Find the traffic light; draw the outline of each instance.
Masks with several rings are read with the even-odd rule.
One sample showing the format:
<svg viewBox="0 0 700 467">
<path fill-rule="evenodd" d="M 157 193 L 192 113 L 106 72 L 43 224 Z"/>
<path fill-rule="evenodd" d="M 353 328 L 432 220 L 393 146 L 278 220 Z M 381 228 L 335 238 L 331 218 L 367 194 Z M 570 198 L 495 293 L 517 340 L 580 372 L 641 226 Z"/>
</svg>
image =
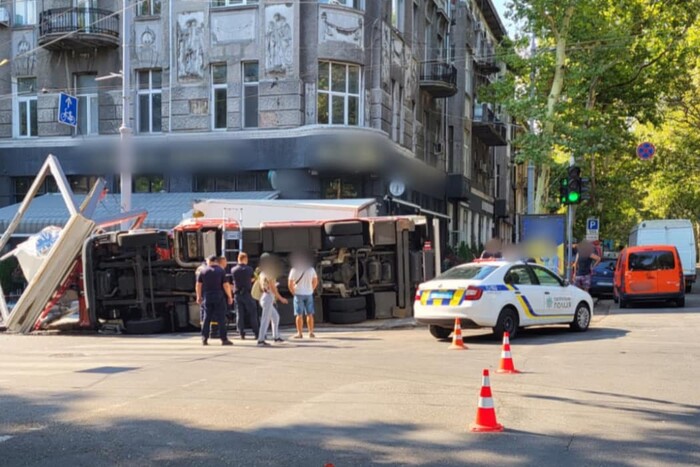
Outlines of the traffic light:
<svg viewBox="0 0 700 467">
<path fill-rule="evenodd" d="M 591 192 L 590 179 L 588 178 L 581 178 L 581 200 L 583 201 L 592 199 L 591 198 Z"/>
<path fill-rule="evenodd" d="M 580 203 L 582 194 L 582 189 L 581 168 L 574 166 L 568 168 L 568 187 L 567 204 L 576 204 Z"/>
<path fill-rule="evenodd" d="M 562 178 L 560 181 L 560 201 L 562 205 L 567 205 L 568 203 L 568 197 L 569 193 L 568 184 L 568 178 Z"/>
</svg>

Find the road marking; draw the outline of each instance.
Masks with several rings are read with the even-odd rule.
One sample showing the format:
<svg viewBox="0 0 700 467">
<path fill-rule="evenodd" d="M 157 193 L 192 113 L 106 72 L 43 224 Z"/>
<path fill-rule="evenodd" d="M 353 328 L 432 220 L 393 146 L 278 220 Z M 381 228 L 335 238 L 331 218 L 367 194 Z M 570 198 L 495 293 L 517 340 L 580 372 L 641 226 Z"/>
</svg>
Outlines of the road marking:
<svg viewBox="0 0 700 467">
<path fill-rule="evenodd" d="M 0 436 L 0 443 L 7 441 L 12 438 L 14 437 L 12 436 L 6 435 L 4 436 Z"/>
</svg>

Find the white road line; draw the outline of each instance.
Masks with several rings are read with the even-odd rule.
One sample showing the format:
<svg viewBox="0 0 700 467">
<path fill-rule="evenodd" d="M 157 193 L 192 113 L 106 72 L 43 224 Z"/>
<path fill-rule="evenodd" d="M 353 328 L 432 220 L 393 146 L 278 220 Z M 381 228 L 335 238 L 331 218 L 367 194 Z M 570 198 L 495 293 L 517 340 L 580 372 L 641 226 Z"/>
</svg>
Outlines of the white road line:
<svg viewBox="0 0 700 467">
<path fill-rule="evenodd" d="M 14 437 L 12 436 L 6 435 L 4 436 L 0 436 L 0 443 L 7 441 L 12 438 Z"/>
</svg>

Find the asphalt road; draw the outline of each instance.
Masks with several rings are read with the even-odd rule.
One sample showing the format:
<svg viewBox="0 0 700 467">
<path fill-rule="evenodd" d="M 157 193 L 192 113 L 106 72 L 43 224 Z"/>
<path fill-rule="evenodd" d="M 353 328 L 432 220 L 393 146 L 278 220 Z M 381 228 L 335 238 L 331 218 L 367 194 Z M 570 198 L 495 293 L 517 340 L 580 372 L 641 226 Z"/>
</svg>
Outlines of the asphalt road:
<svg viewBox="0 0 700 467">
<path fill-rule="evenodd" d="M 235 340 L 235 347 L 201 346 L 196 335 L 168 335 L 144 338 L 93 336 L 0 336 L 0 466 L 192 465 L 288 465 L 292 466 L 407 465 L 700 465 L 700 341 L 700 295 L 689 296 L 687 308 L 612 309 L 610 314 L 597 316 L 589 333 L 576 334 L 563 327 L 529 329 L 512 343 L 515 363 L 522 375 L 491 375 L 498 420 L 507 430 L 498 434 L 472 434 L 465 429 L 474 420 L 482 368 L 497 368 L 501 346 L 484 331 L 466 331 L 467 351 L 447 351 L 448 343 L 434 340 L 425 328 L 375 331 L 319 330 L 317 340 L 290 341 L 274 348 L 256 348 L 252 340 Z"/>
</svg>

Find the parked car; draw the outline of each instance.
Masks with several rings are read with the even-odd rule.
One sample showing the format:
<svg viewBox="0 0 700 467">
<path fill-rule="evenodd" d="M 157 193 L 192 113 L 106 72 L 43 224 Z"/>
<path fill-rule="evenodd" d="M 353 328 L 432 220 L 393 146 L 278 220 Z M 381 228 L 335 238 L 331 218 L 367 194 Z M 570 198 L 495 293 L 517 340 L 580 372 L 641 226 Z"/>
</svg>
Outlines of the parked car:
<svg viewBox="0 0 700 467">
<path fill-rule="evenodd" d="M 614 275 L 614 299 L 620 304 L 620 308 L 626 308 L 631 302 L 652 301 L 674 301 L 678 307 L 685 307 L 685 279 L 680 257 L 676 248 L 670 245 L 654 245 L 648 246 L 629 247 L 623 250 L 617 263 Z"/>
<path fill-rule="evenodd" d="M 591 285 L 589 292 L 594 298 L 613 297 L 613 283 L 616 260 L 605 258 L 593 269 L 591 280 Z"/>
</svg>

